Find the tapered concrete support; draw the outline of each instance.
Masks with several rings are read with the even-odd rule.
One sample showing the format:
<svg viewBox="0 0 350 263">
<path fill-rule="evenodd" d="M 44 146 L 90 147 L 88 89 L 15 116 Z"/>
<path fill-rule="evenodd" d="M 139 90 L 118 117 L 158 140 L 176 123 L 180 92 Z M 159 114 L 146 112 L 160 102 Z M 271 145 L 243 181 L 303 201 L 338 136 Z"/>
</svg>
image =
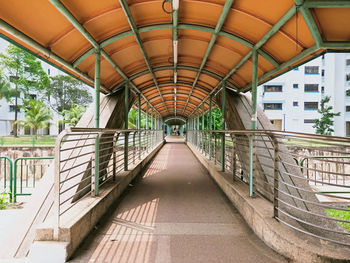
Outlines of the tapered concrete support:
<svg viewBox="0 0 350 263">
<path fill-rule="evenodd" d="M 30 201 L 23 211 L 23 216 L 20 218 L 16 228 L 12 234 L 4 242 L 0 252 L 0 258 L 9 257 L 22 257 L 26 255 L 34 237 L 34 232 L 37 225 L 43 223 L 43 221 L 51 216 L 54 197 L 53 184 L 54 168 L 52 164 L 48 169 L 44 176 L 36 186 L 36 190 L 30 198 Z M 124 90 L 120 90 L 112 96 L 108 96 L 102 95 L 100 99 L 100 109 L 99 113 L 100 119 L 99 123 L 101 128 L 122 128 L 124 124 Z M 95 110 L 94 103 L 87 110 L 77 125 L 77 127 L 82 127 L 93 128 L 95 124 L 94 114 Z M 129 105 L 133 104 L 135 97 L 131 94 L 129 97 Z M 89 175 L 87 174 L 76 179 L 78 180 L 73 183 L 76 183 Z M 72 191 L 76 191 L 84 187 L 81 183 L 78 188 L 71 189 Z M 69 156 L 74 156 L 75 152 L 73 149 L 69 154 Z M 101 156 L 105 154 L 105 151 L 100 151 Z M 81 169 L 88 169 L 88 165 Z M 99 139 L 103 142 L 103 136 Z M 88 160 L 92 156 L 87 156 Z M 25 222 L 21 219 L 25 217 Z M 103 170 L 103 166 L 99 168 Z"/>
<path fill-rule="evenodd" d="M 292 208 L 280 203 L 281 208 L 290 214 L 302 219 L 307 217 L 308 221 L 312 221 L 329 229 L 340 229 L 336 223 L 329 220 L 323 220 L 321 217 L 301 212 L 298 208 L 320 214 L 327 217 L 325 210 L 317 205 L 311 203 L 320 203 L 310 187 L 304 179 L 299 168 L 294 165 L 294 161 L 286 146 L 282 143 L 279 143 L 280 158 L 282 163 L 279 167 L 279 177 L 285 184 L 279 186 L 280 190 L 301 199 L 292 199 L 287 196 L 281 197 L 282 200 L 297 207 L 297 208 Z M 269 186 L 274 184 L 273 177 L 266 177 L 265 174 L 273 174 L 273 169 L 268 167 L 273 167 L 274 161 L 274 148 L 272 141 L 268 142 L 263 142 L 261 137 L 257 135 L 255 145 L 254 177 L 256 181 L 260 180 L 260 184 L 256 186 L 256 190 L 272 202 L 273 188 Z M 252 101 L 249 94 L 243 95 L 237 94 L 230 90 L 226 90 L 226 104 L 225 119 L 229 130 L 242 130 L 251 128 L 252 105 Z M 290 224 L 296 224 L 316 234 L 323 236 L 327 235 L 333 239 L 338 239 L 348 238 L 343 235 L 338 235 L 330 233 L 325 234 L 323 230 L 291 220 Z M 257 122 L 260 129 L 269 130 L 274 130 L 273 126 L 260 107 L 257 107 Z M 244 162 L 247 157 L 244 147 L 238 144 L 236 150 L 239 161 Z M 249 175 L 244 170 L 242 175 L 245 181 L 249 182 Z M 222 104 L 221 96 L 216 96 L 216 101 L 220 107 Z M 308 190 L 309 192 L 298 190 L 298 188 Z M 270 195 L 264 194 L 264 192 L 271 193 Z M 289 174 L 295 175 L 294 177 L 287 175 Z M 289 187 L 288 184 L 296 187 Z M 268 158 L 263 156 L 271 156 Z M 300 201 L 307 200 L 308 202 Z M 269 184 L 263 183 L 268 182 Z M 263 163 L 266 165 L 261 165 Z"/>
</svg>

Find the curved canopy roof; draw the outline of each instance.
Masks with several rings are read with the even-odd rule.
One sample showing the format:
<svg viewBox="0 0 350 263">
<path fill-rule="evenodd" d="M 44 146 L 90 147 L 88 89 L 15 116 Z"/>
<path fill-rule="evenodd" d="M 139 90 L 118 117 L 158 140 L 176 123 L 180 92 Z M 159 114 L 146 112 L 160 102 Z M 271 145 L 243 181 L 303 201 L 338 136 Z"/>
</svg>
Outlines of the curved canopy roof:
<svg viewBox="0 0 350 263">
<path fill-rule="evenodd" d="M 34 53 L 93 86 L 94 72 L 95 50 L 101 50 L 101 90 L 105 93 L 112 93 L 129 83 L 134 91 L 142 93 L 142 109 L 146 109 L 146 101 L 150 102 L 159 114 L 164 117 L 178 115 L 186 118 L 197 111 L 207 110 L 209 96 L 215 94 L 223 84 L 235 90 L 245 92 L 251 88 L 252 76 L 252 54 L 258 51 L 258 80 L 260 84 L 328 50 L 344 51 L 350 49 L 350 1 L 332 0 L 211 0 L 180 0 L 178 9 L 175 0 L 172 7 L 170 1 L 112 0 L 57 0 L 15 1 L 0 0 L 0 35 L 28 49 Z"/>
</svg>

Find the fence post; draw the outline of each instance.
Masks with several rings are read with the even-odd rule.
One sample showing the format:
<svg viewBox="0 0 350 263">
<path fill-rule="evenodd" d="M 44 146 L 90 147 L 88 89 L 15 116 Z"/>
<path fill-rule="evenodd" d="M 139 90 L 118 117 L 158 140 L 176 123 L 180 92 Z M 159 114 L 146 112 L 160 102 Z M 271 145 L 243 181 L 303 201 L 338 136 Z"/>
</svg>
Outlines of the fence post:
<svg viewBox="0 0 350 263">
<path fill-rule="evenodd" d="M 279 174 L 278 165 L 279 160 L 278 145 L 278 141 L 274 135 L 272 135 L 273 144 L 274 150 L 274 188 L 273 192 L 274 200 L 273 198 L 274 212 L 273 217 L 276 218 L 278 218 L 278 193 L 279 183 L 278 179 Z"/>
</svg>

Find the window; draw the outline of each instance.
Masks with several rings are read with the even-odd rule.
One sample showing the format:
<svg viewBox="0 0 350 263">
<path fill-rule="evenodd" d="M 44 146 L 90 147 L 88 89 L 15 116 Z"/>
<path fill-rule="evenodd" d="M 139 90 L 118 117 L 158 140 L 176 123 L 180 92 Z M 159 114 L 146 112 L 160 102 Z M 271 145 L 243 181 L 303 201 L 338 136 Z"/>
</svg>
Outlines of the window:
<svg viewBox="0 0 350 263">
<path fill-rule="evenodd" d="M 304 123 L 306 124 L 309 123 L 313 123 L 311 124 L 315 123 L 315 119 L 304 119 Z"/>
<path fill-rule="evenodd" d="M 325 71 L 326 70 L 322 69 L 321 74 L 322 77 L 326 76 L 325 75 Z"/>
<path fill-rule="evenodd" d="M 282 103 L 264 103 L 264 110 L 282 110 Z"/>
<path fill-rule="evenodd" d="M 299 87 L 299 85 L 297 84 L 293 84 L 293 88 L 296 89 L 300 88 Z"/>
<path fill-rule="evenodd" d="M 346 112 L 350 112 L 350 106 L 348 104 L 346 107 Z"/>
<path fill-rule="evenodd" d="M 319 67 L 317 66 L 305 66 L 305 74 L 319 74 Z"/>
<path fill-rule="evenodd" d="M 346 92 L 346 96 L 350 96 L 350 89 L 347 89 Z"/>
<path fill-rule="evenodd" d="M 346 81 L 350 81 L 350 73 L 349 73 L 347 74 L 346 75 Z"/>
<path fill-rule="evenodd" d="M 350 59 L 346 59 L 346 66 L 350 66 Z"/>
<path fill-rule="evenodd" d="M 293 106 L 299 106 L 298 103 L 298 101 L 293 101 Z"/>
<path fill-rule="evenodd" d="M 264 85 L 264 92 L 282 92 L 282 85 Z"/>
<path fill-rule="evenodd" d="M 321 93 L 324 93 L 325 90 L 323 85 L 321 88 Z"/>
<path fill-rule="evenodd" d="M 15 105 L 9 105 L 9 112 L 15 112 Z M 17 112 L 20 112 L 20 105 L 18 105 L 17 108 Z"/>
<path fill-rule="evenodd" d="M 318 89 L 318 84 L 305 84 L 304 87 L 304 91 L 307 92 L 316 92 L 320 91 Z"/>
<path fill-rule="evenodd" d="M 304 109 L 307 110 L 317 110 L 318 108 L 318 102 L 304 102 Z"/>
</svg>

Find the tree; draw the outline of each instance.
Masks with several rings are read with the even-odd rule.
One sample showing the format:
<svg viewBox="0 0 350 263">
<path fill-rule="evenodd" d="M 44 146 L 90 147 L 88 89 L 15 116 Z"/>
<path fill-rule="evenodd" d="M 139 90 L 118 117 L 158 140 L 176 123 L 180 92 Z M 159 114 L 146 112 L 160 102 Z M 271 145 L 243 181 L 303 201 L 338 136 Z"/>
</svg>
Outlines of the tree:
<svg viewBox="0 0 350 263">
<path fill-rule="evenodd" d="M 312 128 L 316 128 L 316 134 L 327 135 L 332 135 L 332 132 L 334 132 L 333 127 L 334 122 L 333 119 L 336 116 L 340 116 L 340 112 L 335 113 L 331 112 L 334 108 L 331 106 L 326 106 L 326 105 L 330 100 L 330 96 L 326 96 L 321 100 L 320 105 L 320 107 L 317 112 L 321 114 L 321 118 L 315 120 L 315 124 Z"/>
<path fill-rule="evenodd" d="M 86 107 L 84 106 L 76 106 L 74 103 L 71 108 L 68 110 L 64 110 L 62 113 L 64 117 L 64 122 L 68 124 L 71 127 L 75 127 L 83 115 L 86 110 Z"/>
<path fill-rule="evenodd" d="M 129 111 L 128 118 L 128 125 L 129 129 L 136 129 L 137 127 L 137 117 L 138 111 L 133 108 Z"/>
<path fill-rule="evenodd" d="M 50 78 L 50 84 L 46 92 L 46 97 L 48 98 L 48 102 L 52 109 L 63 116 L 63 111 L 69 110 L 73 108 L 73 105 L 80 106 L 86 106 L 92 102 L 92 97 L 85 88 L 83 83 L 70 76 L 66 75 L 58 75 Z M 54 100 L 50 99 L 50 97 L 54 97 Z"/>
<path fill-rule="evenodd" d="M 45 128 L 48 126 L 49 122 L 52 119 L 52 115 L 49 108 L 41 101 L 31 99 L 29 100 L 24 100 L 23 106 L 22 106 L 25 112 L 25 120 L 23 121 L 17 121 L 19 124 L 25 127 L 29 127 L 32 128 L 36 139 L 37 137 L 37 130 L 40 128 Z"/>
<path fill-rule="evenodd" d="M 4 98 L 7 102 L 9 102 L 11 101 L 11 97 L 15 95 L 15 90 L 13 88 L 12 89 L 10 84 L 0 72 L 0 99 Z"/>
<path fill-rule="evenodd" d="M 40 61 L 36 59 L 33 55 L 23 50 L 18 47 L 13 45 L 9 45 L 6 50 L 6 54 L 0 53 L 0 64 L 2 67 L 4 73 L 8 74 L 10 82 L 14 83 L 15 87 L 14 92 L 15 99 L 14 103 L 15 119 L 14 129 L 13 127 L 14 136 L 17 137 L 17 117 L 19 108 L 18 105 L 18 98 L 22 92 L 25 98 L 29 98 L 30 92 L 31 90 L 38 91 L 44 90 L 49 84 L 49 79 L 46 73 L 43 69 Z"/>
</svg>

